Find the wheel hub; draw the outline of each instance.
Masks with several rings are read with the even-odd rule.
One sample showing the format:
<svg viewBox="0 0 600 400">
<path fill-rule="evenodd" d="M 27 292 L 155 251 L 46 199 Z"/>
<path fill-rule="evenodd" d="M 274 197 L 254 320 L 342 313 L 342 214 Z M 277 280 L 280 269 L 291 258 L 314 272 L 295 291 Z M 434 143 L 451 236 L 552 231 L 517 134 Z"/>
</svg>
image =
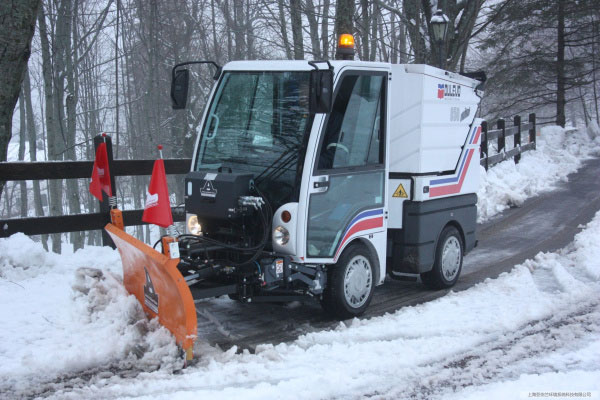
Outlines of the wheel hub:
<svg viewBox="0 0 600 400">
<path fill-rule="evenodd" d="M 445 279 L 451 282 L 456 276 L 458 274 L 461 262 L 461 249 L 460 244 L 458 240 L 455 236 L 450 236 L 446 241 L 443 248 L 442 253 L 442 273 Z"/>
<path fill-rule="evenodd" d="M 372 284 L 372 276 L 370 263 L 365 257 L 359 255 L 351 259 L 348 265 L 344 279 L 344 293 L 347 303 L 354 308 L 358 308 L 365 304 L 368 298 Z"/>
</svg>

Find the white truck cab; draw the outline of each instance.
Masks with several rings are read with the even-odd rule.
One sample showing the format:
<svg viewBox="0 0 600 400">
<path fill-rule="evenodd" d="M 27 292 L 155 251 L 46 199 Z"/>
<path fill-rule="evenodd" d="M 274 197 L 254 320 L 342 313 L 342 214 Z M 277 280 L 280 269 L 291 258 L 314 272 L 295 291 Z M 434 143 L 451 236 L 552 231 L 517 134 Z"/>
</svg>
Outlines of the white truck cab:
<svg viewBox="0 0 600 400">
<path fill-rule="evenodd" d="M 187 234 L 180 237 L 181 260 L 179 266 L 195 298 L 226 294 L 243 301 L 286 301 L 308 296 L 318 298 L 326 310 L 341 319 L 361 314 L 369 304 L 375 286 L 384 283 L 386 277 L 420 277 L 425 284 L 438 289 L 453 286 L 460 276 L 463 256 L 476 245 L 476 209 L 479 169 L 480 120 L 476 116 L 481 93 L 479 80 L 429 66 L 339 60 L 327 62 L 287 61 L 235 61 L 217 69 L 216 81 L 199 128 L 190 174 L 185 178 Z M 186 63 L 174 67 L 172 95 L 174 108 L 184 108 L 187 95 L 188 71 L 180 68 Z"/>
</svg>

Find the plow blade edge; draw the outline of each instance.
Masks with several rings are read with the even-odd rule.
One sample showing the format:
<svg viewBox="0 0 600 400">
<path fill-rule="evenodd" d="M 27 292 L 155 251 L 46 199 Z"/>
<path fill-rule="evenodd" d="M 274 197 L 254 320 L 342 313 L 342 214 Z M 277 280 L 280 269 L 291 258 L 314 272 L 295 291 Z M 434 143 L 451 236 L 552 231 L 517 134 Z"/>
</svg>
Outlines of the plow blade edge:
<svg viewBox="0 0 600 400">
<path fill-rule="evenodd" d="M 123 272 L 123 283 L 127 291 L 138 299 L 144 310 L 151 318 L 158 317 L 160 324 L 167 328 L 175 337 L 177 342 L 184 350 L 188 359 L 192 357 L 193 344 L 197 334 L 197 322 L 195 306 L 192 295 L 183 277 L 177 268 L 180 259 L 171 259 L 113 225 L 109 223 L 105 228 L 117 247 L 122 260 Z"/>
</svg>

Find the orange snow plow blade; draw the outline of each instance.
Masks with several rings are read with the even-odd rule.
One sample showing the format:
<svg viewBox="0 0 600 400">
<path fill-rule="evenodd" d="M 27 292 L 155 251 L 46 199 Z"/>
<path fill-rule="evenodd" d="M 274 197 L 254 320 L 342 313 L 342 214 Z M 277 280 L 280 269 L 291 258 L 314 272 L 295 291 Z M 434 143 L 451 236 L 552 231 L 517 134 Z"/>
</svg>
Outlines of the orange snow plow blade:
<svg viewBox="0 0 600 400">
<path fill-rule="evenodd" d="M 194 300 L 184 278 L 177 268 L 180 259 L 171 259 L 113 225 L 109 223 L 105 227 L 118 249 L 121 256 L 123 268 L 123 282 L 126 290 L 137 298 L 144 310 L 151 318 L 158 317 L 160 324 L 167 328 L 175 337 L 177 342 L 186 353 L 186 358 L 191 360 L 194 341 L 197 334 L 197 320 Z"/>
</svg>

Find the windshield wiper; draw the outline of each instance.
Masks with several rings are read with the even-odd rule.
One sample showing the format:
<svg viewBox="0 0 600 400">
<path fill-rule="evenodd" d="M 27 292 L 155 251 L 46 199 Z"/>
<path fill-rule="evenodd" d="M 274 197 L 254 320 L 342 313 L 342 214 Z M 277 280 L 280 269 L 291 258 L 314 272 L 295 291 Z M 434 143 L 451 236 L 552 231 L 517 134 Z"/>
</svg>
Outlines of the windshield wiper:
<svg viewBox="0 0 600 400">
<path fill-rule="evenodd" d="M 298 154 L 295 148 L 291 148 L 286 151 L 254 179 L 258 183 L 270 179 L 274 180 L 280 177 L 284 173 L 289 170 L 289 164 L 293 162 L 297 159 Z"/>
</svg>

